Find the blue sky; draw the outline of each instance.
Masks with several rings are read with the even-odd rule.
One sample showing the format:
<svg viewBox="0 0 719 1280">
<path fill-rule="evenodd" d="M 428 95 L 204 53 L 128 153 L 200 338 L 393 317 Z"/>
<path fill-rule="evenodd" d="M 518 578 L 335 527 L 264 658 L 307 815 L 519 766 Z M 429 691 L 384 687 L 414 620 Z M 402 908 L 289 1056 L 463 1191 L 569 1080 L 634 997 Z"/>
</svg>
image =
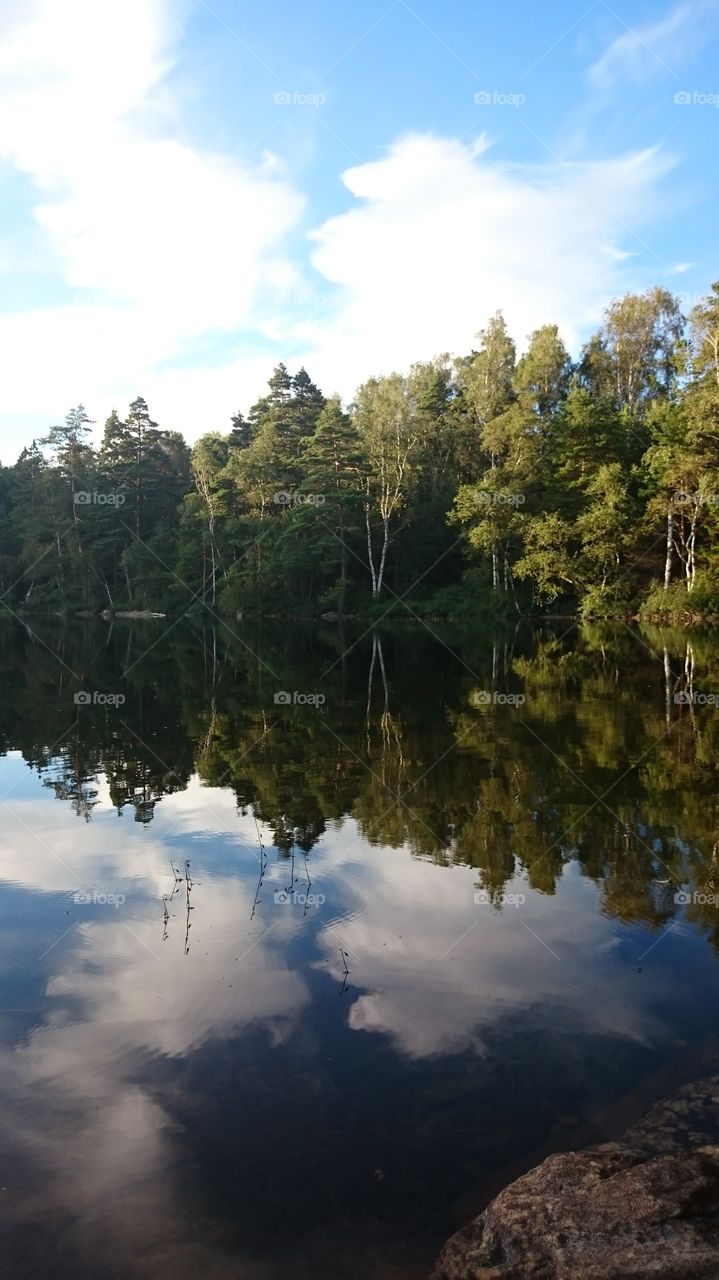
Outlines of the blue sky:
<svg viewBox="0 0 719 1280">
<path fill-rule="evenodd" d="M 716 248 L 719 0 L 691 0 L 675 5 L 550 0 L 542 6 L 416 1 L 293 4 L 205 0 L 31 0 L 0 12 L 0 337 L 4 358 L 0 454 L 5 462 L 82 398 L 97 422 L 143 393 L 156 419 L 193 439 L 207 429 L 227 429 L 230 413 L 257 398 L 274 363 L 305 364 L 324 390 L 349 397 L 360 380 L 444 352 L 465 352 L 489 316 L 501 306 L 520 348 L 533 327 L 554 320 L 575 352 L 615 294 L 661 282 L 691 307 L 719 274 Z"/>
</svg>

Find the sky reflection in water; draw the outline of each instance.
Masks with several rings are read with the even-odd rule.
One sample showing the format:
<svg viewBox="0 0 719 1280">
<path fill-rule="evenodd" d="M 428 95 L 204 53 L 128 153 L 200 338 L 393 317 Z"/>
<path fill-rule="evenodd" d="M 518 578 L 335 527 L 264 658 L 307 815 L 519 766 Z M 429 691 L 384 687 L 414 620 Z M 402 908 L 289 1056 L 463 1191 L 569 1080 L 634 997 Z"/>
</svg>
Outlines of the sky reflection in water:
<svg viewBox="0 0 719 1280">
<path fill-rule="evenodd" d="M 388 685 L 366 690 L 372 640 L 359 643 L 321 710 L 279 707 L 228 636 L 222 661 L 193 682 L 190 640 L 137 668 L 123 708 L 75 708 L 41 644 L 3 631 L 5 757 L 0 763 L 3 991 L 0 1089 L 6 1158 L 2 1198 L 14 1275 L 89 1276 L 422 1276 L 443 1238 L 505 1172 L 594 1125 L 603 1137 L 608 1107 L 699 1046 L 710 1053 L 717 974 L 710 940 L 717 909 L 675 903 L 681 883 L 710 889 L 715 817 L 713 709 L 690 718 L 672 698 L 668 723 L 663 668 L 634 637 L 514 637 L 515 648 L 463 650 L 461 664 L 437 642 L 407 634 L 383 642 Z M 273 636 L 286 688 L 305 688 L 308 650 Z M 125 639 L 103 656 L 98 688 L 124 687 Z M 525 691 L 524 706 L 477 704 L 478 681 Z M 68 640 L 76 665 L 97 671 L 94 632 Z M 332 641 L 306 641 L 316 669 L 329 666 Z M 697 669 L 710 684 L 719 654 L 708 640 Z M 680 642 L 669 640 L 673 678 L 682 679 Z"/>
</svg>

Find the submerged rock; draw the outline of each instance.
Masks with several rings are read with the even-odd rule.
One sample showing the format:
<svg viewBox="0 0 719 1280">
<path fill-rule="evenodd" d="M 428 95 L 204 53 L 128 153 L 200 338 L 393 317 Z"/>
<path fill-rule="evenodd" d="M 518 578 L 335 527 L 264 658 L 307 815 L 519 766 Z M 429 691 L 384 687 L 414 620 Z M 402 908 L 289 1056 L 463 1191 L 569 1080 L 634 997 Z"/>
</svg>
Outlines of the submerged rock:
<svg viewBox="0 0 719 1280">
<path fill-rule="evenodd" d="M 654 1107 L 618 1141 L 553 1156 L 503 1190 L 480 1215 L 450 1239 L 439 1256 L 431 1280 L 719 1280 L 719 1074 L 687 1086 Z"/>
</svg>

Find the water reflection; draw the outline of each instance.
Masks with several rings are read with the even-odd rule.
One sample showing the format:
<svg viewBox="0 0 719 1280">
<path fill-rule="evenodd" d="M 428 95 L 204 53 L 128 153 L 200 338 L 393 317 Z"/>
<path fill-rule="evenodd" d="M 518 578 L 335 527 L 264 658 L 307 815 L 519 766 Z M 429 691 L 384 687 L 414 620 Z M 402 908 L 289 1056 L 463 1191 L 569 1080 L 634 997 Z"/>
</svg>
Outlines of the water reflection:
<svg viewBox="0 0 719 1280">
<path fill-rule="evenodd" d="M 133 631 L 89 626 L 55 633 L 36 631 L 2 628 L 0 915 L 4 977 L 0 1089 L 7 1167 L 3 1196 L 14 1275 L 93 1277 L 192 1275 L 397 1277 L 423 1274 L 466 1195 L 545 1144 L 598 1121 L 603 1108 L 710 1034 L 716 995 L 717 709 L 693 695 L 719 689 L 719 651 L 711 638 L 595 629 L 467 640 L 405 632 L 348 639 L 337 632 L 232 636 L 178 628 L 165 639 Z M 327 670 L 324 706 L 275 703 L 276 690 L 312 691 Z M 76 688 L 124 692 L 125 704 L 75 705 Z"/>
</svg>

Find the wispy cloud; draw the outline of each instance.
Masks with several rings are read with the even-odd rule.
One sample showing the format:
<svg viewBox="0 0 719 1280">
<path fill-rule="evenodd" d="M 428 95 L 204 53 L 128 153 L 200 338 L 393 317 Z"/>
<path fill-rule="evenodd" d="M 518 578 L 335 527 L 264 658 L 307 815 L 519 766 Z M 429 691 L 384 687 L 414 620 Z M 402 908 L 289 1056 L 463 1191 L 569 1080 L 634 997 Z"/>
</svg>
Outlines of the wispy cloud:
<svg viewBox="0 0 719 1280">
<path fill-rule="evenodd" d="M 706 23 L 712 16 L 716 17 L 716 5 L 705 0 L 686 0 L 657 21 L 625 28 L 604 53 L 589 69 L 589 78 L 593 85 L 600 90 L 608 90 L 616 86 L 633 82 L 643 82 L 658 74 L 668 74 L 673 77 L 678 77 L 683 59 L 695 48 L 699 48 L 706 36 Z"/>
<path fill-rule="evenodd" d="M 672 275 L 681 275 L 691 270 L 696 265 L 691 261 L 681 261 L 670 266 L 667 271 L 667 274 Z"/>
</svg>

